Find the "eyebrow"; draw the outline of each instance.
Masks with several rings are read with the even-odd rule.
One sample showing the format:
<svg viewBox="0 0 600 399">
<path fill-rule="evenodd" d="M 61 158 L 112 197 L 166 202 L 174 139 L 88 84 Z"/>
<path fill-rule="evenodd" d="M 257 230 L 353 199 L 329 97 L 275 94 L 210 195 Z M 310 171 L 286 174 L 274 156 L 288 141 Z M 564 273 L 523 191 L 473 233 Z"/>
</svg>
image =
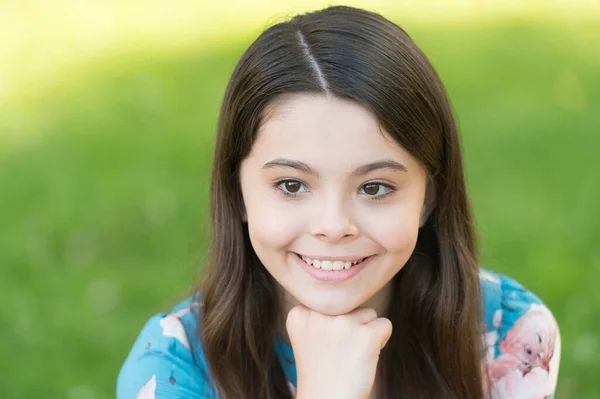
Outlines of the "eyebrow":
<svg viewBox="0 0 600 399">
<path fill-rule="evenodd" d="M 382 160 L 362 165 L 357 168 L 351 173 L 351 177 L 356 177 L 365 175 L 376 170 L 389 170 L 402 172 L 406 172 L 408 171 L 405 165 L 396 161 L 391 160 Z M 283 158 L 277 158 L 264 164 L 262 169 L 272 169 L 279 168 L 294 169 L 318 177 L 319 173 L 313 168 L 304 162 Z"/>
</svg>

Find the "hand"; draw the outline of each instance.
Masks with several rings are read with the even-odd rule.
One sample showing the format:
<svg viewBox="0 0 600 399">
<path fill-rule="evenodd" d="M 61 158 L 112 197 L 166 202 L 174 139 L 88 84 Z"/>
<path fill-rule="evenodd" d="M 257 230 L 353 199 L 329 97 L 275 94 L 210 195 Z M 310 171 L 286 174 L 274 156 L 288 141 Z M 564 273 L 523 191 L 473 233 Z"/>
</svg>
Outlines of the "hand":
<svg viewBox="0 0 600 399">
<path fill-rule="evenodd" d="M 378 316 L 373 308 L 359 308 L 347 314 L 336 316 L 327 316 L 300 305 L 291 309 L 287 316 L 286 327 L 294 353 L 298 382 L 297 399 L 367 399 L 373 387 L 380 353 L 392 334 L 392 325 L 389 319 Z"/>
</svg>

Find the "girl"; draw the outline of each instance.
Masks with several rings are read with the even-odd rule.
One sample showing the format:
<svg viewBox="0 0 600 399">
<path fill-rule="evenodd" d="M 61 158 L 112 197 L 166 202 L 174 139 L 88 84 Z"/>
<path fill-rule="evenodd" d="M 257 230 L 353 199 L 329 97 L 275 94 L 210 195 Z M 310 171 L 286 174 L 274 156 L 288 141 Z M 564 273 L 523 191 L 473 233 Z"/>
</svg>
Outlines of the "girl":
<svg viewBox="0 0 600 399">
<path fill-rule="evenodd" d="M 118 399 L 281 398 L 319 399 L 430 398 L 510 398 L 537 399 L 553 397 L 559 365 L 560 339 L 555 319 L 539 299 L 510 278 L 479 269 L 472 221 L 465 186 L 457 127 L 444 88 L 428 60 L 401 28 L 375 13 L 348 7 L 337 6 L 298 16 L 269 28 L 246 50 L 233 73 L 222 104 L 213 165 L 211 193 L 212 245 L 204 281 L 193 295 L 169 314 L 158 314 L 148 321 L 121 369 L 117 385 Z"/>
</svg>

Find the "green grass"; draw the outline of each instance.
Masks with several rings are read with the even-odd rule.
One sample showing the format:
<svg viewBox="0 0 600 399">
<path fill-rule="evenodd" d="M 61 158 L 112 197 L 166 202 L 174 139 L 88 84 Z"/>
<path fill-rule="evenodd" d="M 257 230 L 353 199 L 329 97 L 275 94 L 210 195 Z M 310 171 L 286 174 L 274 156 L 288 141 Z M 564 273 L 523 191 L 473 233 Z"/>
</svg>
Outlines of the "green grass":
<svg viewBox="0 0 600 399">
<path fill-rule="evenodd" d="M 118 369 L 146 319 L 154 312 L 168 310 L 196 279 L 207 245 L 207 212 L 210 167 L 217 114 L 225 86 L 235 64 L 248 42 L 247 37 L 210 50 L 194 47 L 175 53 L 133 48 L 65 70 L 65 74 L 36 91 L 4 105 L 0 126 L 0 262 L 2 269 L 0 288 L 4 302 L 0 333 L 1 398 L 112 398 Z M 600 191 L 597 149 L 600 145 L 600 58 L 593 37 L 600 37 L 600 19 L 585 19 L 575 24 L 556 19 L 505 18 L 494 23 L 416 24 L 408 30 L 434 63 L 449 91 L 463 132 L 468 182 L 481 237 L 483 266 L 509 274 L 537 293 L 555 313 L 561 327 L 563 346 L 558 398 L 596 399 L 600 327 L 600 227 L 597 208 Z"/>
</svg>

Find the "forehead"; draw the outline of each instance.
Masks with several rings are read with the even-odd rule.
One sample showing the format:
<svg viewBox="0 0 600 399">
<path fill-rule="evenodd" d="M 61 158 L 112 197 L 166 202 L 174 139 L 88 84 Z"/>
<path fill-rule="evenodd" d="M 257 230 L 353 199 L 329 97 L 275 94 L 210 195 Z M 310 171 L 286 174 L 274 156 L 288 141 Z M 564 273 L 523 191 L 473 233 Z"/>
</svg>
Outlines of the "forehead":
<svg viewBox="0 0 600 399">
<path fill-rule="evenodd" d="M 408 152 L 394 140 L 380 125 L 375 115 L 366 108 L 353 101 L 319 95 L 303 94 L 296 94 L 287 96 L 267 107 L 252 150 L 253 155 L 263 158 L 280 156 L 339 159 L 341 158 L 367 162 L 375 159 L 386 158 L 397 159 L 410 168 L 410 164 L 416 162 Z"/>
</svg>

